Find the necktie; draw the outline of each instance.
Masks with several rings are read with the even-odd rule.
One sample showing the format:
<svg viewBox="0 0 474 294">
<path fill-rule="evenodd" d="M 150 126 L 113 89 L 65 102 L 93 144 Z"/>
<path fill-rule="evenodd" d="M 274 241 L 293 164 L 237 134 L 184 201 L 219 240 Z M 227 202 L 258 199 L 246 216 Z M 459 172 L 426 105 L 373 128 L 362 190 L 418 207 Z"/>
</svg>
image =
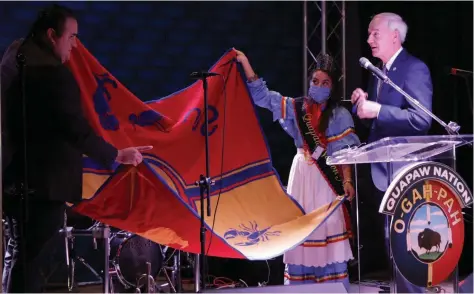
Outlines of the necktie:
<svg viewBox="0 0 474 294">
<path fill-rule="evenodd" d="M 383 82 L 380 80 L 378 80 L 377 91 L 377 102 L 379 97 L 379 96 L 381 88 L 382 88 Z M 386 66 L 383 66 L 382 70 L 385 75 L 387 74 L 387 71 Z"/>
</svg>

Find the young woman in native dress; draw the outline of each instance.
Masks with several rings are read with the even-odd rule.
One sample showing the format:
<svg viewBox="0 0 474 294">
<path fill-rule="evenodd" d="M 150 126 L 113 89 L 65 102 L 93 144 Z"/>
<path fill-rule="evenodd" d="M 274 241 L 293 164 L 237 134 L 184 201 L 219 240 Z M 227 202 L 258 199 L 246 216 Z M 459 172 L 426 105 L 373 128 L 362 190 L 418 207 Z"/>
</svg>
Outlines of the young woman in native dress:
<svg viewBox="0 0 474 294">
<path fill-rule="evenodd" d="M 264 80 L 255 74 L 247 58 L 241 51 L 237 51 L 237 61 L 241 63 L 245 73 L 250 94 L 256 105 L 272 110 L 274 120 L 278 120 L 282 127 L 294 140 L 297 150 L 291 168 L 288 182 L 287 191 L 303 208 L 306 212 L 310 212 L 334 200 L 337 195 L 347 195 L 350 201 L 355 193 L 354 191 L 350 165 L 335 169 L 325 164 L 326 156 L 344 148 L 361 144 L 354 130 L 354 124 L 350 113 L 344 108 L 338 105 L 339 97 L 335 94 L 337 79 L 332 66 L 332 58 L 328 55 L 318 55 L 316 68 L 311 71 L 308 97 L 290 98 L 268 89 Z M 300 245 L 284 254 L 285 272 L 285 284 L 336 282 L 343 282 L 347 289 L 349 284 L 347 262 L 353 258 L 350 243 L 350 219 L 342 206 Z"/>
</svg>

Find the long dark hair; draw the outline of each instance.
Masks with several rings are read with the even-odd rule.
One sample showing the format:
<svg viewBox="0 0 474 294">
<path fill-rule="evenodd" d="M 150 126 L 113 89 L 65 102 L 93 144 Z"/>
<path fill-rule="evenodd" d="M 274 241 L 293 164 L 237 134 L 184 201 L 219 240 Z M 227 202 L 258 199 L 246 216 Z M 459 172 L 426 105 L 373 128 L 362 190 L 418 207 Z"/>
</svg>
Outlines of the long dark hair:
<svg viewBox="0 0 474 294">
<path fill-rule="evenodd" d="M 332 85 L 330 95 L 325 108 L 322 112 L 318 128 L 321 133 L 325 133 L 328 126 L 329 120 L 332 114 L 334 109 L 338 107 L 341 99 L 341 93 L 339 83 L 339 75 L 336 71 L 330 72 L 326 70 L 317 68 L 319 69 L 313 69 L 309 77 L 309 81 L 311 82 L 314 74 L 318 71 L 325 72 L 330 77 Z"/>
</svg>

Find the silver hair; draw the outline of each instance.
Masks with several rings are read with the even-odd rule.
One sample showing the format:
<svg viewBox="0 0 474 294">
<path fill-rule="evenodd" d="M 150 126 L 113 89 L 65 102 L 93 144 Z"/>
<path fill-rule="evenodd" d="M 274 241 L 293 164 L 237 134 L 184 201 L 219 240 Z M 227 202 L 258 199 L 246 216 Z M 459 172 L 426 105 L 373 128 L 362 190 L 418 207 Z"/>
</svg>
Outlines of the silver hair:
<svg viewBox="0 0 474 294">
<path fill-rule="evenodd" d="M 408 27 L 404 20 L 398 15 L 394 13 L 386 12 L 385 13 L 381 13 L 374 16 L 374 18 L 379 17 L 384 19 L 387 23 L 388 27 L 392 30 L 397 30 L 399 33 L 401 43 L 403 44 L 406 38 Z"/>
</svg>

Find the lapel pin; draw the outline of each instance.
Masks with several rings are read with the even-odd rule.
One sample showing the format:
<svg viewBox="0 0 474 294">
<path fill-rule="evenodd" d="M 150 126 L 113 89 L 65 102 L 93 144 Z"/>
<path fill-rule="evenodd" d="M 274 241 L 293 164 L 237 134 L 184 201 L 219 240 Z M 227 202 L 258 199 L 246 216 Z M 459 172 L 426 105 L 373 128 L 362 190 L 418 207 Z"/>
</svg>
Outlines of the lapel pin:
<svg viewBox="0 0 474 294">
<path fill-rule="evenodd" d="M 395 67 L 394 66 L 393 71 L 396 71 L 397 68 Z"/>
</svg>

